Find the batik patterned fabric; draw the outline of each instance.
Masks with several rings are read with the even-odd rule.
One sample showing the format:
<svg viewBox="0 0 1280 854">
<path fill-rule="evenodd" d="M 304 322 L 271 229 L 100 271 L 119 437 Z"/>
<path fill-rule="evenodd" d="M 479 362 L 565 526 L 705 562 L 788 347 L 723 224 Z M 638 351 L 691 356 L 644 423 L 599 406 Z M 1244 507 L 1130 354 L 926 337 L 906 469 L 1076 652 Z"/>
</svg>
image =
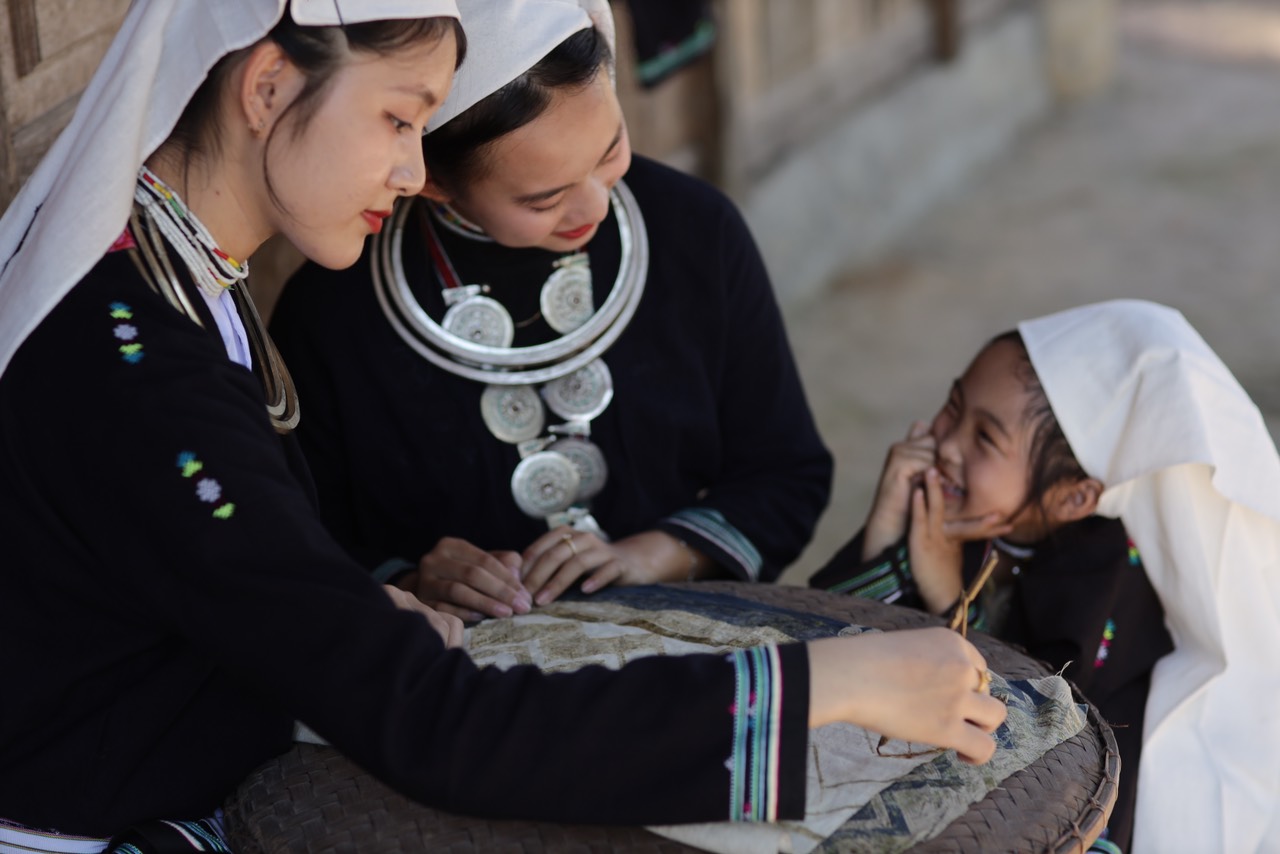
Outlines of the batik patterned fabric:
<svg viewBox="0 0 1280 854">
<path fill-rule="evenodd" d="M 961 762 L 954 752 L 892 740 L 882 744 L 877 734 L 843 723 L 811 731 L 805 821 L 770 824 L 740 822 L 650 827 L 656 833 L 715 852 L 810 852 L 827 842 L 872 844 L 877 851 L 901 851 L 936 835 L 1006 778 L 1084 728 L 1085 713 L 1073 702 L 1069 685 L 1059 677 L 1010 683 L 995 674 L 991 692 L 1007 700 L 1010 717 L 997 733 L 997 751 L 991 763 L 976 767 Z M 771 680 L 781 677 L 769 654 L 778 644 L 867 631 L 835 620 L 754 603 L 717 593 L 683 590 L 676 597 L 659 587 L 605 590 L 588 598 L 564 599 L 527 616 L 483 622 L 468 630 L 468 647 L 476 663 L 505 667 L 531 663 L 545 670 L 573 670 L 592 663 L 615 668 L 643 656 L 726 651 L 739 669 L 738 695 L 730 711 L 741 734 L 729 759 L 733 792 L 732 817 L 769 820 L 771 721 L 777 715 L 769 699 L 778 694 Z"/>
<path fill-rule="evenodd" d="M 186 854 L 190 852 L 229 852 L 220 811 L 214 817 L 195 821 L 151 821 L 138 824 L 111 839 L 70 835 L 38 830 L 0 819 L 0 854 Z"/>
</svg>

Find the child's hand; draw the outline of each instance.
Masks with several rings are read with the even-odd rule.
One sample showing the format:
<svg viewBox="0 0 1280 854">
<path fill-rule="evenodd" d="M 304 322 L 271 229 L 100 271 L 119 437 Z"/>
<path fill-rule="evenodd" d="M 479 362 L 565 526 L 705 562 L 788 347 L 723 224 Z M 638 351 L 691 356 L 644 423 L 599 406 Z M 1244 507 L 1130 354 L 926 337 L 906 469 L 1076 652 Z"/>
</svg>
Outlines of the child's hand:
<svg viewBox="0 0 1280 854">
<path fill-rule="evenodd" d="M 912 493 L 926 470 L 935 464 L 936 443 L 929 431 L 929 425 L 921 420 L 912 424 L 905 440 L 891 445 L 871 510 L 864 528 L 863 560 L 870 560 L 895 543 L 906 533 L 911 511 Z"/>
<path fill-rule="evenodd" d="M 914 487 L 911 497 L 911 516 L 908 537 L 908 552 L 912 573 L 928 611 L 937 614 L 942 613 L 956 602 L 963 589 L 962 565 L 963 561 L 962 547 L 964 540 L 949 533 L 944 519 L 945 501 L 937 468 L 930 467 L 926 470 L 922 485 Z"/>
</svg>

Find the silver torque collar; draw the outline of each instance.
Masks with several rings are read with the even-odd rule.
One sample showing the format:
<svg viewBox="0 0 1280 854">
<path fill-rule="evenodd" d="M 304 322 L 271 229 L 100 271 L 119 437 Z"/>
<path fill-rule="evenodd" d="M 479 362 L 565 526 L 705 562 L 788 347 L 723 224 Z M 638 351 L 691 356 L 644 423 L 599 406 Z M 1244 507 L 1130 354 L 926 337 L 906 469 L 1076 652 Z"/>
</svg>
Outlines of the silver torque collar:
<svg viewBox="0 0 1280 854">
<path fill-rule="evenodd" d="M 371 268 L 375 294 L 388 321 L 402 340 L 427 360 L 450 373 L 487 384 L 506 385 L 539 384 L 573 373 L 604 353 L 627 327 L 643 294 L 649 261 L 649 248 L 642 215 L 632 193 L 621 180 L 611 192 L 611 202 L 619 226 L 621 257 L 617 278 L 603 305 L 583 325 L 546 343 L 527 347 L 498 347 L 481 344 L 450 333 L 424 311 L 412 293 L 403 268 L 402 252 L 405 223 L 414 200 L 401 199 L 383 232 L 374 237 Z"/>
</svg>

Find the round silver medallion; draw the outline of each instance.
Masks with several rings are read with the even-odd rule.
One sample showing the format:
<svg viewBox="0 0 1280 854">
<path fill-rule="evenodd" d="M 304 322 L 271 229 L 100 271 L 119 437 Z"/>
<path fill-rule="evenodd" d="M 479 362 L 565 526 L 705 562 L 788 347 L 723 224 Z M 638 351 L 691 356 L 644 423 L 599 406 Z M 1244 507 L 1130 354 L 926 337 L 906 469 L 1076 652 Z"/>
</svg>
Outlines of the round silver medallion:
<svg viewBox="0 0 1280 854">
<path fill-rule="evenodd" d="M 579 488 L 579 475 L 576 467 L 570 459 L 562 454 L 551 451 L 542 451 L 524 458 L 514 470 L 511 483 L 513 496 L 520 509 L 530 517 L 541 518 L 563 511 L 572 505 Z"/>
<path fill-rule="evenodd" d="M 607 408 L 613 396 L 613 385 L 610 371 L 601 359 L 595 359 L 576 371 L 547 383 L 543 386 L 542 393 L 548 407 L 560 417 L 571 420 L 592 420 Z"/>
<path fill-rule="evenodd" d="M 575 437 L 568 437 L 557 440 L 547 450 L 565 455 L 578 470 L 579 485 L 574 503 L 586 502 L 598 494 L 604 488 L 608 474 L 608 467 L 603 454 L 599 447 L 586 439 Z"/>
<path fill-rule="evenodd" d="M 482 394 L 480 402 L 482 418 L 491 433 L 501 441 L 512 443 L 524 442 L 540 435 L 545 424 L 545 410 L 537 391 L 530 385 L 506 386 L 488 385 Z"/>
<path fill-rule="evenodd" d="M 514 337 L 514 324 L 507 310 L 497 300 L 482 296 L 471 296 L 450 307 L 446 312 L 440 325 L 446 331 L 473 344 L 503 348 L 510 347 Z"/>
<path fill-rule="evenodd" d="M 564 334 L 578 328 L 590 318 L 594 312 L 591 270 L 584 252 L 564 260 L 564 264 L 547 278 L 540 295 L 540 308 L 545 321 L 554 331 Z"/>
</svg>

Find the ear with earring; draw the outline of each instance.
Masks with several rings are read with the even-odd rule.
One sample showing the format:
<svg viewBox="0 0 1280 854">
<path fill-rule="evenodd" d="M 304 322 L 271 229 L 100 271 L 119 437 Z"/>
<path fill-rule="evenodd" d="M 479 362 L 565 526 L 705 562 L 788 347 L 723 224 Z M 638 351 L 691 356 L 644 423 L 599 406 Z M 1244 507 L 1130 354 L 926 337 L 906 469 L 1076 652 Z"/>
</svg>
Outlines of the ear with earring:
<svg viewBox="0 0 1280 854">
<path fill-rule="evenodd" d="M 251 123 L 249 127 L 251 134 L 255 136 L 259 135 L 265 130 L 265 119 L 259 118 L 256 123 Z"/>
</svg>

